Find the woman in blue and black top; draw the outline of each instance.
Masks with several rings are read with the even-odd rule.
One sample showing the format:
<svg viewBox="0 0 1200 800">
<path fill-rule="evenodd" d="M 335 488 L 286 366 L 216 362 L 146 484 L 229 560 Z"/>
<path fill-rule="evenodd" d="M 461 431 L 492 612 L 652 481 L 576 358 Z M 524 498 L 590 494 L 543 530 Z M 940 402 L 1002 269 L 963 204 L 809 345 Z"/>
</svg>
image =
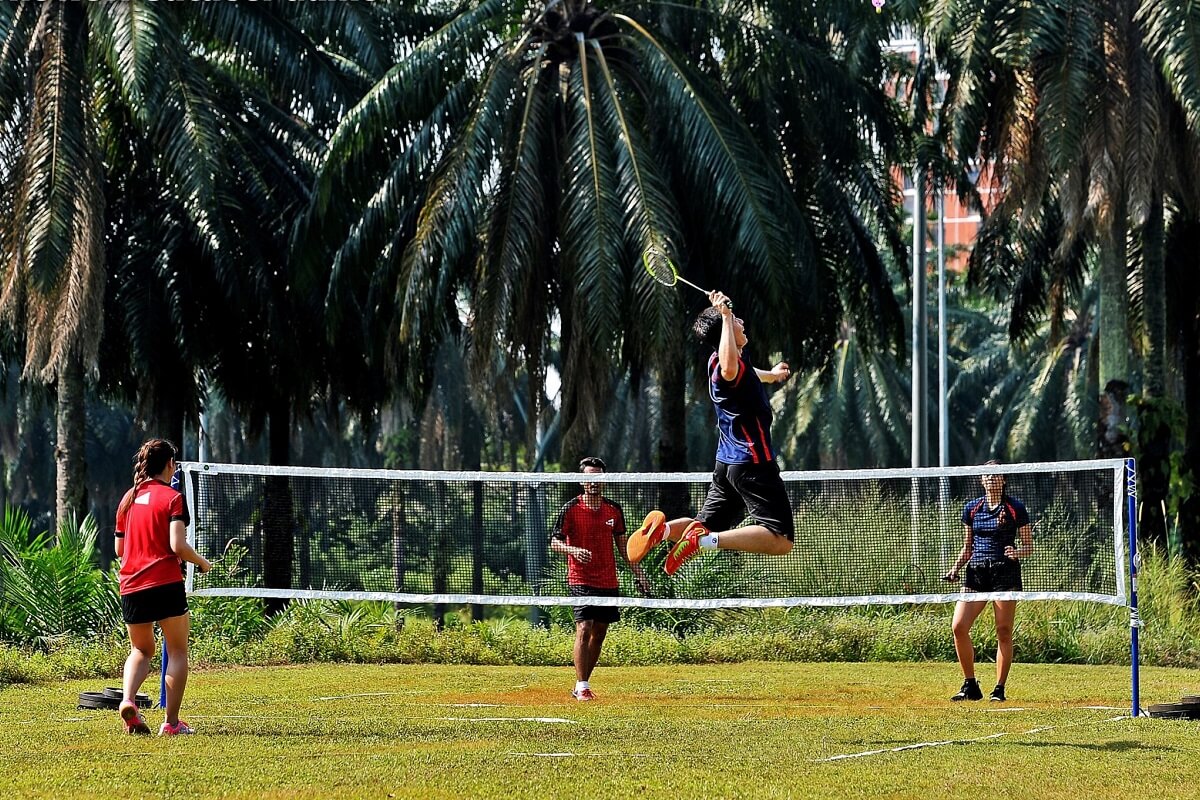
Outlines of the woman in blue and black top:
<svg viewBox="0 0 1200 800">
<path fill-rule="evenodd" d="M 967 502 L 963 509 L 964 546 L 956 562 L 944 578 L 956 582 L 965 564 L 964 590 L 980 592 L 1018 592 L 1022 590 L 1020 559 L 1029 556 L 1033 551 L 1032 527 L 1027 510 L 1021 501 L 1005 493 L 1005 477 L 1001 474 L 984 474 L 981 479 L 986 494 Z M 965 678 L 962 688 L 951 700 L 982 700 L 982 693 L 974 674 L 974 646 L 969 633 L 973 624 L 988 602 L 967 600 L 957 602 L 952 626 L 957 656 Z M 997 669 L 997 684 L 990 697 L 992 701 L 1005 701 L 1005 683 L 1012 660 L 1016 600 L 993 600 L 998 646 L 996 659 Z"/>
</svg>

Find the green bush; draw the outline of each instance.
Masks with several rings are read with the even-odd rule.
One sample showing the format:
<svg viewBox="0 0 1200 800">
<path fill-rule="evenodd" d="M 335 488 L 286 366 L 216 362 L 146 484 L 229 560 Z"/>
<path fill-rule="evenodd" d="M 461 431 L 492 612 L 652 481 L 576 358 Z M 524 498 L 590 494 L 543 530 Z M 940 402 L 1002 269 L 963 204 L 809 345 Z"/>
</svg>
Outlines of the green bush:
<svg viewBox="0 0 1200 800">
<path fill-rule="evenodd" d="M 275 617 L 265 618 L 262 600 L 251 598 L 193 597 L 192 662 L 198 666 L 269 665 L 317 662 L 416 663 L 547 666 L 571 664 L 574 631 L 568 606 L 550 610 L 550 627 L 532 627 L 516 609 L 510 615 L 473 623 L 466 607 L 449 613 L 442 631 L 422 609 L 399 610 L 388 602 L 296 601 Z M 748 661 L 892 661 L 953 660 L 950 605 L 918 607 L 890 606 L 841 609 L 736 609 L 712 611 L 623 610 L 623 621 L 610 629 L 601 661 L 606 665 L 729 663 Z M 0 534 L 0 619 L 6 644 L 0 644 L 0 685 L 71 678 L 118 677 L 129 646 L 114 603 L 117 580 L 93 566 L 95 527 L 88 519 L 77 531 L 67 529 L 54 544 L 45 534 L 32 535 L 28 523 L 10 511 Z M 1029 602 L 1020 604 L 1016 619 L 1015 656 L 1019 662 L 1129 664 L 1129 612 L 1123 608 L 1079 602 Z M 1141 570 L 1142 658 L 1144 665 L 1200 667 L 1200 603 L 1195 575 L 1160 551 L 1149 549 Z M 978 657 L 989 660 L 996 647 L 992 613 L 983 613 L 973 632 Z M 240 559 L 236 553 L 218 568 L 237 570 Z M 720 582 L 722 574 L 696 573 L 697 580 Z"/>
<path fill-rule="evenodd" d="M 19 510 L 8 508 L 0 529 L 0 635 L 19 644 L 49 648 L 57 641 L 72 637 L 89 637 L 108 633 L 120 621 L 120 603 L 116 578 L 99 570 L 96 543 L 98 529 L 90 515 L 77 525 L 73 519 L 63 525 L 54 540 L 45 533 L 33 535 L 29 517 Z"/>
</svg>

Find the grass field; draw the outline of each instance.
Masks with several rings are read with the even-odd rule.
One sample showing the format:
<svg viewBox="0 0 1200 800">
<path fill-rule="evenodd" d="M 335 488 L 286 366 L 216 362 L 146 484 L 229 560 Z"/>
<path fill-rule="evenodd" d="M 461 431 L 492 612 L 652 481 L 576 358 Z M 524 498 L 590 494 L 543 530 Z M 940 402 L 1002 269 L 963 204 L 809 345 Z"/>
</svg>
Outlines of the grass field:
<svg viewBox="0 0 1200 800">
<path fill-rule="evenodd" d="M 104 687 L 103 680 L 11 687 L 0 691 L 0 782 L 5 797 L 124 797 L 417 798 L 824 797 L 1102 798 L 1107 797 L 1194 798 L 1200 781 L 1200 723 L 1128 718 L 1128 668 L 1017 664 L 1009 683 L 1010 703 L 956 705 L 946 700 L 960 682 L 952 664 L 754 664 L 598 669 L 592 684 L 602 700 L 587 705 L 570 700 L 571 671 L 563 668 L 335 665 L 195 671 L 183 715 L 199 732 L 192 738 L 165 739 L 124 737 L 115 712 L 77 711 L 76 693 Z M 1143 675 L 1143 703 L 1177 700 L 1183 690 L 1200 691 L 1200 675 L 1193 671 L 1148 668 Z M 989 690 L 991 665 L 980 665 L 985 691 Z M 156 730 L 161 711 L 147 715 Z"/>
</svg>

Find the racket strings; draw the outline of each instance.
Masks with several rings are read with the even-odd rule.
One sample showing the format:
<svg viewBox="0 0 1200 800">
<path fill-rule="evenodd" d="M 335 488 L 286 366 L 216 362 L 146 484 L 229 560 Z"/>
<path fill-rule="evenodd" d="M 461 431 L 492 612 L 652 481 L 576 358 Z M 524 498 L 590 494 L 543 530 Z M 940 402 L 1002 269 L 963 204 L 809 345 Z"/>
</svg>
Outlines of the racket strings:
<svg viewBox="0 0 1200 800">
<path fill-rule="evenodd" d="M 648 272 L 658 282 L 668 286 L 674 286 L 678 280 L 678 275 L 667 256 L 659 248 L 651 248 L 645 252 L 643 261 Z"/>
</svg>

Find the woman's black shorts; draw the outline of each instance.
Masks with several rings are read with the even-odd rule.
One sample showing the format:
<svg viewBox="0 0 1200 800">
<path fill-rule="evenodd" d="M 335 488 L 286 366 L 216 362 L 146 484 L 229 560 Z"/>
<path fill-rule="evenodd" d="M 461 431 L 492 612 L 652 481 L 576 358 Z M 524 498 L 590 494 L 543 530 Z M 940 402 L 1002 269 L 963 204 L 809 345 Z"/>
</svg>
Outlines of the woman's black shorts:
<svg viewBox="0 0 1200 800">
<path fill-rule="evenodd" d="M 756 522 L 776 534 L 794 542 L 794 522 L 792 508 L 777 464 L 773 462 L 766 464 L 728 464 L 717 462 L 707 496 L 696 518 L 712 531 L 728 530 L 743 520 L 747 514 Z"/>
<path fill-rule="evenodd" d="M 968 564 L 964 576 L 964 588 L 971 591 L 986 592 L 1023 591 L 1020 561 L 1008 558 Z"/>
<path fill-rule="evenodd" d="M 620 618 L 619 608 L 612 606 L 573 606 L 573 613 L 574 621 L 578 623 L 587 620 L 608 623 L 617 622 Z M 619 590 L 615 588 L 600 588 L 573 584 L 568 587 L 572 597 L 598 596 L 603 597 L 615 597 L 619 595 Z"/>
<path fill-rule="evenodd" d="M 188 613 L 188 607 L 184 583 L 180 581 L 134 592 L 121 596 L 123 620 L 128 625 L 150 623 Z"/>
</svg>

